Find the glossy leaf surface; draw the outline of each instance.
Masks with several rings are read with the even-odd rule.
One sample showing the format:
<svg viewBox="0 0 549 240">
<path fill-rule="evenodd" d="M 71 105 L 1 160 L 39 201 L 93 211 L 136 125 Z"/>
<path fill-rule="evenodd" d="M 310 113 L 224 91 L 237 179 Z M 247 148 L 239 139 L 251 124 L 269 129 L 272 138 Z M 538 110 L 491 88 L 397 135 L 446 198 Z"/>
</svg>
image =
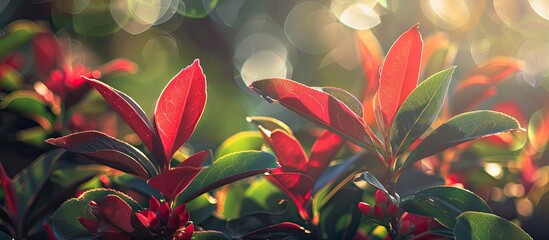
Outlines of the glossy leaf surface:
<svg viewBox="0 0 549 240">
<path fill-rule="evenodd" d="M 404 152 L 409 146 L 429 128 L 440 112 L 451 80 L 452 74 L 455 68 L 451 68 L 435 74 L 420 84 L 405 100 L 395 116 L 395 120 L 392 125 L 391 132 L 391 142 L 393 154 L 397 156 Z"/>
<path fill-rule="evenodd" d="M 489 213 L 475 212 L 466 212 L 457 217 L 457 221 L 454 228 L 455 240 L 482 239 L 524 239 L 534 239 L 530 236 L 522 229 L 511 222 L 501 217 Z"/>
<path fill-rule="evenodd" d="M 113 194 L 118 196 L 131 206 L 134 211 L 140 210 L 141 206 L 127 195 L 112 189 L 93 189 L 95 190 L 90 190 L 84 193 L 78 198 L 74 198 L 67 201 L 57 209 L 57 211 L 51 216 L 51 221 L 55 236 L 59 239 L 87 239 L 92 238 L 95 236 L 81 225 L 78 219 L 80 217 L 91 219 L 95 218 L 88 209 L 89 203 L 91 200 L 98 202 L 107 196 Z"/>
<path fill-rule="evenodd" d="M 159 174 L 148 180 L 148 184 L 152 186 L 158 190 L 167 197 L 172 200 L 187 187 L 200 172 L 203 168 L 190 167 L 184 166 L 170 169 Z"/>
<path fill-rule="evenodd" d="M 271 154 L 265 152 L 255 151 L 244 151 L 226 155 L 218 159 L 215 163 L 201 171 L 187 188 L 178 196 L 176 200 L 178 204 L 186 202 L 206 192 L 226 184 L 248 177 L 267 172 L 270 169 L 279 167 L 275 157 Z"/>
<path fill-rule="evenodd" d="M 260 150 L 265 141 L 264 141 L 262 136 L 259 132 L 255 131 L 244 131 L 235 134 L 228 138 L 220 145 L 216 151 L 214 156 L 214 160 L 225 155 L 236 152 L 248 150 Z"/>
<path fill-rule="evenodd" d="M 520 130 L 519 124 L 514 118 L 502 113 L 486 110 L 471 112 L 458 115 L 452 118 L 428 135 L 410 154 L 404 163 L 402 167 L 406 167 L 415 162 L 446 149 L 468 141 L 504 132 Z"/>
<path fill-rule="evenodd" d="M 139 137 L 151 152 L 156 151 L 154 146 L 156 139 L 154 129 L 150 120 L 142 109 L 133 99 L 122 92 L 111 87 L 106 84 L 96 80 L 91 79 L 87 81 L 103 96 L 103 97 L 107 102 Z"/>
<path fill-rule="evenodd" d="M 317 124 L 343 136 L 354 143 L 364 148 L 370 149 L 374 146 L 368 132 L 372 131 L 366 126 L 361 117 L 357 115 L 347 106 L 339 100 L 328 94 L 290 80 L 282 79 L 266 79 L 254 82 L 249 87 L 262 96 L 268 101 L 272 102 L 275 101 Z"/>
<path fill-rule="evenodd" d="M 395 42 L 389 51 L 382 66 L 378 94 L 380 107 L 387 121 L 387 126 L 391 126 L 394 117 L 400 106 L 416 86 L 418 81 L 419 69 L 421 61 L 422 47 L 422 43 L 421 36 L 418 31 L 418 25 L 411 28 L 400 36 Z"/>
<path fill-rule="evenodd" d="M 404 198 L 401 205 L 399 207 L 410 213 L 418 215 L 433 217 L 446 227 L 451 228 L 455 225 L 457 216 L 467 211 L 474 211 L 492 213 L 490 208 L 479 196 L 468 190 L 460 188 L 440 186 L 424 189 Z"/>
<path fill-rule="evenodd" d="M 201 116 L 205 106 L 206 100 L 206 79 L 197 59 L 192 64 L 179 72 L 167 85 L 162 92 L 159 98 L 155 109 L 154 118 L 155 129 L 162 143 L 166 162 L 169 161 L 178 148 L 186 142 L 193 132 Z"/>
<path fill-rule="evenodd" d="M 57 138 L 51 138 L 45 141 L 53 145 L 70 151 L 88 156 L 101 163 L 116 169 L 143 177 L 147 178 L 156 175 L 157 171 L 155 167 L 141 151 L 125 142 L 109 136 L 99 131 L 85 131 L 76 133 Z"/>
<path fill-rule="evenodd" d="M 346 105 L 358 116 L 362 118 L 364 117 L 364 110 L 362 105 L 360 101 L 350 93 L 345 90 L 339 88 L 331 87 L 321 87 L 317 88 L 317 89 L 324 92 L 329 94 L 333 97 L 337 99 Z"/>
</svg>

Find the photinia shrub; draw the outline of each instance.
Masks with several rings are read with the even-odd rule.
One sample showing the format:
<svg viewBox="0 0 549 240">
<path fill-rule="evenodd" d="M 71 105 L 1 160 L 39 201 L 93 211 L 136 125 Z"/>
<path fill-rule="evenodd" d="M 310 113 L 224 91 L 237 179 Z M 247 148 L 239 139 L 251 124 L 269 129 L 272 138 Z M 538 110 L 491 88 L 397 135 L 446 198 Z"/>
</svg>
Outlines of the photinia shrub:
<svg viewBox="0 0 549 240">
<path fill-rule="evenodd" d="M 420 223 L 407 220 L 400 221 L 403 212 L 434 218 L 447 230 L 433 230 L 432 234 L 467 239 L 465 236 L 481 238 L 500 236 L 500 231 L 479 230 L 484 227 L 488 229 L 503 220 L 492 214 L 484 201 L 473 193 L 461 188 L 441 186 L 421 190 L 402 198 L 395 190 L 395 185 L 404 171 L 413 164 L 425 158 L 465 142 L 510 131 L 522 131 L 517 120 L 503 113 L 488 110 L 484 110 L 462 113 L 449 119 L 434 129 L 430 129 L 442 108 L 455 67 L 434 74 L 422 82 L 418 84 L 423 43 L 416 25 L 400 36 L 390 49 L 381 67 L 378 87 L 372 99 L 372 107 L 377 128 L 375 132 L 366 122 L 362 105 L 356 98 L 344 90 L 329 88 L 314 88 L 286 79 L 267 79 L 254 82 L 249 87 L 268 101 L 278 103 L 364 149 L 378 161 L 384 171 L 376 177 L 370 172 L 363 172 L 355 181 L 365 181 L 378 189 L 376 196 L 376 204 L 373 208 L 361 202 L 359 206 L 361 212 L 384 228 L 389 239 L 401 239 L 429 234 L 412 231 L 413 226 Z M 530 238 L 526 233 L 518 228 L 507 228 L 505 231 L 521 238 Z M 462 227 L 462 222 L 483 224 L 483 227 Z M 402 232 L 398 233 L 402 224 Z"/>
<path fill-rule="evenodd" d="M 87 80 L 104 98 L 107 102 L 136 133 L 153 156 L 154 160 L 130 144 L 101 132 L 92 130 L 74 133 L 63 137 L 47 139 L 48 143 L 87 157 L 108 166 L 137 176 L 164 195 L 165 199 L 158 200 L 151 196 L 148 209 L 144 209 L 131 198 L 120 192 L 108 189 L 91 190 L 63 204 L 52 217 L 52 224 L 55 235 L 61 239 L 88 236 L 125 238 L 136 237 L 145 238 L 149 237 L 165 239 L 189 239 L 193 234 L 194 228 L 185 209 L 185 203 L 201 195 L 222 185 L 244 178 L 266 172 L 269 169 L 278 167 L 276 159 L 270 154 L 259 151 L 243 151 L 222 156 L 214 161 L 211 166 L 203 166 L 206 160 L 211 157 L 211 152 L 207 150 L 196 153 L 174 166 L 172 158 L 177 151 L 189 138 L 193 132 L 205 106 L 206 98 L 206 79 L 197 59 L 192 64 L 180 71 L 167 85 L 159 97 L 152 122 L 138 104 L 127 95 L 99 81 L 92 79 Z M 239 167 L 233 168 L 236 163 Z"/>
</svg>

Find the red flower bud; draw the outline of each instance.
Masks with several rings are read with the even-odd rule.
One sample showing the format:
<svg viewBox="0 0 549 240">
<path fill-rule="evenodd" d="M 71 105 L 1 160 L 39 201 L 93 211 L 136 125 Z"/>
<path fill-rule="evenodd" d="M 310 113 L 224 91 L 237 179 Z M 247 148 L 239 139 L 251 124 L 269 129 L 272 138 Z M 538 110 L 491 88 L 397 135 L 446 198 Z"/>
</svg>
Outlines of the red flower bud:
<svg viewBox="0 0 549 240">
<path fill-rule="evenodd" d="M 381 220 L 385 217 L 383 209 L 378 205 L 375 205 L 374 210 L 374 216 L 377 220 Z"/>
<path fill-rule="evenodd" d="M 143 226 L 145 226 L 145 228 L 149 228 L 150 226 L 150 220 L 144 215 L 140 212 L 138 212 L 134 214 L 136 215 L 136 216 Z"/>
<path fill-rule="evenodd" d="M 370 212 L 371 208 L 369 204 L 364 202 L 359 202 L 358 205 L 359 211 L 364 215 L 368 215 Z"/>
<path fill-rule="evenodd" d="M 190 218 L 190 213 L 188 212 L 183 213 L 185 214 L 179 215 L 180 225 L 179 227 L 181 227 L 185 226 L 187 222 L 188 222 Z"/>
<path fill-rule="evenodd" d="M 168 203 L 165 200 L 160 206 L 159 212 L 160 218 L 165 219 L 167 219 L 170 215 L 171 210 Z"/>
<path fill-rule="evenodd" d="M 396 204 L 390 203 L 386 210 L 387 214 L 394 217 L 398 215 L 399 210 L 397 206 L 395 205 Z"/>
<path fill-rule="evenodd" d="M 178 206 L 174 209 L 173 214 L 174 215 L 180 215 L 184 213 L 186 208 L 186 205 L 184 204 L 182 204 Z"/>
<path fill-rule="evenodd" d="M 402 222 L 399 227 L 398 229 L 398 233 L 401 235 L 406 236 L 412 233 L 413 232 L 413 228 L 414 226 L 411 222 L 406 220 L 407 221 Z"/>
<path fill-rule="evenodd" d="M 171 215 L 166 226 L 170 229 L 178 229 L 180 226 L 180 219 L 179 215 Z"/>
<path fill-rule="evenodd" d="M 149 200 L 149 209 L 155 212 L 159 210 L 160 206 L 160 202 L 153 196 L 151 194 L 151 196 Z"/>
<path fill-rule="evenodd" d="M 388 201 L 388 199 L 386 195 L 383 191 L 379 190 L 376 190 L 375 196 L 375 200 L 376 204 L 383 203 L 387 203 Z"/>
<path fill-rule="evenodd" d="M 78 219 L 81 225 L 83 226 L 89 231 L 93 233 L 97 233 L 98 228 L 99 224 L 99 222 L 95 220 L 83 218 L 84 217 L 79 217 Z"/>
<path fill-rule="evenodd" d="M 185 227 L 183 235 L 181 239 L 184 240 L 190 240 L 192 237 L 194 230 L 194 226 L 195 225 L 191 224 L 186 227 Z"/>
</svg>

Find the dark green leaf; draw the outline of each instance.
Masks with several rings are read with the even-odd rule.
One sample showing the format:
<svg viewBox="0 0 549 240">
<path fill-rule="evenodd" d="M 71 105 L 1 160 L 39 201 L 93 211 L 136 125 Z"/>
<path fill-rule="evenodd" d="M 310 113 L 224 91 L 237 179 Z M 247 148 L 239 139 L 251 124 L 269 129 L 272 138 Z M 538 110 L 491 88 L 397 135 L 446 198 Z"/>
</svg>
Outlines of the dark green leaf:
<svg viewBox="0 0 549 240">
<path fill-rule="evenodd" d="M 363 163 L 362 159 L 366 157 L 371 157 L 373 156 L 366 153 L 368 152 L 364 152 L 353 155 L 340 163 L 333 165 L 327 168 L 320 176 L 317 180 L 314 187 L 313 191 L 313 195 L 314 195 L 326 186 L 349 175 L 354 172 L 358 170 Z"/>
<path fill-rule="evenodd" d="M 71 199 L 62 204 L 52 216 L 52 226 L 55 236 L 59 239 L 89 239 L 94 237 L 94 235 L 81 225 L 78 219 L 80 217 L 84 217 L 90 219 L 94 218 L 88 207 L 91 200 L 98 202 L 108 195 L 113 194 L 120 197 L 131 206 L 134 211 L 142 209 L 140 205 L 128 196 L 115 190 L 109 189 L 93 189 L 84 193 L 78 198 Z"/>
<path fill-rule="evenodd" d="M 57 160 L 58 160 L 65 151 L 60 149 L 55 149 L 42 155 L 34 161 L 31 165 L 24 169 L 12 179 L 19 203 L 19 212 L 22 216 L 26 216 L 27 211 L 33 203 L 42 187 L 49 177 Z"/>
<path fill-rule="evenodd" d="M 244 151 L 226 155 L 218 159 L 209 167 L 202 170 L 190 184 L 176 199 L 176 203 L 184 203 L 206 192 L 226 184 L 245 178 L 266 172 L 270 169 L 279 167 L 278 163 L 273 155 L 265 152 L 257 151 Z"/>
<path fill-rule="evenodd" d="M 404 163 L 402 167 L 408 166 L 424 158 L 465 142 L 476 139 L 505 132 L 520 130 L 520 126 L 517 120 L 505 114 L 498 112 L 486 110 L 480 110 L 461 114 L 452 118 L 431 133 L 412 151 Z"/>
<path fill-rule="evenodd" d="M 200 224 L 208 218 L 211 217 L 212 213 L 215 209 L 216 205 L 215 204 L 215 200 L 210 194 L 206 193 L 194 199 L 186 204 L 186 209 L 190 214 L 190 220 L 196 224 Z"/>
<path fill-rule="evenodd" d="M 398 196 L 399 195 L 395 196 L 390 195 L 386 188 L 383 185 L 377 178 L 370 173 L 368 172 L 363 172 L 359 177 L 355 179 L 355 183 L 357 181 L 365 181 L 367 182 L 376 188 L 382 191 L 388 196 L 390 197 L 391 201 L 397 205 L 399 205 L 398 204 L 400 200 Z"/>
<path fill-rule="evenodd" d="M 455 67 L 453 67 L 437 73 L 433 75 L 419 85 L 413 90 L 400 107 L 392 124 L 391 131 L 391 143 L 394 155 L 400 155 L 419 137 L 429 128 L 438 115 L 442 107 Z"/>
<path fill-rule="evenodd" d="M 37 93 L 30 91 L 22 90 L 20 91 L 16 91 L 9 94 L 0 102 L 0 109 L 5 109 L 19 113 L 28 118 L 31 119 L 37 123 L 43 128 L 48 131 L 52 129 L 55 123 L 55 116 L 49 108 L 40 98 Z"/>
<path fill-rule="evenodd" d="M 12 240 L 15 238 L 13 238 L 9 235 L 6 233 L 0 231 L 0 240 Z"/>
<path fill-rule="evenodd" d="M 361 213 L 358 210 L 357 204 L 361 199 L 363 191 L 351 184 L 348 184 L 334 195 L 334 197 L 327 202 L 320 211 L 320 218 L 319 227 L 321 236 L 320 239 L 352 239 L 359 225 L 361 217 Z"/>
<path fill-rule="evenodd" d="M 511 222 L 494 214 L 478 212 L 465 212 L 458 216 L 454 229 L 455 236 L 456 240 L 465 240 L 474 239 L 491 240 L 522 239 L 520 240 L 534 239 L 525 232 L 525 231 Z"/>
<path fill-rule="evenodd" d="M 453 187 L 440 186 L 424 189 L 404 198 L 400 207 L 401 208 L 410 213 L 420 215 L 433 217 L 439 221 L 443 225 L 451 229 L 456 223 L 456 217 L 466 211 L 474 211 L 491 213 L 492 211 L 488 205 L 477 195 L 465 189 Z"/>
<path fill-rule="evenodd" d="M 117 189 L 120 187 L 131 189 L 141 193 L 146 196 L 154 196 L 158 199 L 165 198 L 159 191 L 148 184 L 143 179 L 127 174 L 118 174 L 111 177 L 112 182 L 113 186 Z"/>
<path fill-rule="evenodd" d="M 231 238 L 225 234 L 221 232 L 209 230 L 207 231 L 194 231 L 191 239 L 194 240 L 230 240 Z"/>
<path fill-rule="evenodd" d="M 339 100 L 349 107 L 352 111 L 360 117 L 364 117 L 364 109 L 361 102 L 354 96 L 345 90 L 343 89 L 332 87 L 316 87 L 315 89 L 322 91 L 329 94 L 335 98 Z"/>
<path fill-rule="evenodd" d="M 84 131 L 57 138 L 51 138 L 45 141 L 55 146 L 66 149 L 70 151 L 88 156 L 103 164 L 116 169 L 139 176 L 147 178 L 157 175 L 157 171 L 154 165 L 141 151 L 129 144 L 99 131 Z"/>
<path fill-rule="evenodd" d="M 264 143 L 265 142 L 262 135 L 257 131 L 244 131 L 235 134 L 225 140 L 219 147 L 215 153 L 214 160 L 225 155 L 236 152 L 248 150 L 260 150 Z"/>
</svg>

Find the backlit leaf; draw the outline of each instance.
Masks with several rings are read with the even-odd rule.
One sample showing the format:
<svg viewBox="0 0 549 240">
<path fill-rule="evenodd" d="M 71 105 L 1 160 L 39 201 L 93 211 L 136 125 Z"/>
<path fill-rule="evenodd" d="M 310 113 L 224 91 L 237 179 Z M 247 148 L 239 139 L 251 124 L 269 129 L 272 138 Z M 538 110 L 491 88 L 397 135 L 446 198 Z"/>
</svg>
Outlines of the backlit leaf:
<svg viewBox="0 0 549 240">
<path fill-rule="evenodd" d="M 265 139 L 277 157 L 277 159 L 284 171 L 294 171 L 306 173 L 307 172 L 308 160 L 307 156 L 298 140 L 293 136 L 288 134 L 284 131 L 278 130 L 271 132 L 259 126 L 259 131 L 263 134 Z"/>
<path fill-rule="evenodd" d="M 194 231 L 192 236 L 191 240 L 231 240 L 231 238 L 225 234 L 218 231 L 209 230 L 205 231 Z"/>
<path fill-rule="evenodd" d="M 457 221 L 454 228 L 455 240 L 484 239 L 490 240 L 495 239 L 524 239 L 534 239 L 526 233 L 526 232 L 516 225 L 505 219 L 496 215 L 488 213 L 476 212 L 470 211 L 472 212 L 465 212 L 457 217 Z"/>
<path fill-rule="evenodd" d="M 210 166 L 203 169 L 186 189 L 176 198 L 176 202 L 179 204 L 187 202 L 197 197 L 206 192 L 226 184 L 245 178 L 266 172 L 270 169 L 279 167 L 275 157 L 271 154 L 265 152 L 255 151 L 244 151 L 226 155 L 220 158 Z"/>
<path fill-rule="evenodd" d="M 299 212 L 301 216 L 304 220 L 309 220 L 311 216 L 308 209 L 309 209 L 311 196 L 314 185 L 314 180 L 309 175 L 293 172 L 289 172 L 277 171 L 270 173 L 267 177 L 270 181 L 274 183 L 290 197 L 297 207 Z"/>
<path fill-rule="evenodd" d="M 381 72 L 378 94 L 381 109 L 386 118 L 388 127 L 390 126 L 397 111 L 406 98 L 417 85 L 422 51 L 422 42 L 420 33 L 418 31 L 418 26 L 415 25 L 399 37 L 395 42 L 389 51 L 383 64 Z"/>
<path fill-rule="evenodd" d="M 315 123 L 332 131 L 346 138 L 350 141 L 366 149 L 373 149 L 373 144 L 370 135 L 371 131 L 361 118 L 342 102 L 330 95 L 293 81 L 284 79 L 267 79 L 254 82 L 249 87 L 262 96 L 268 101 L 275 101 Z"/>
<path fill-rule="evenodd" d="M 7 95 L 0 103 L 0 109 L 4 110 L 8 110 L 16 112 L 32 120 L 39 124 L 42 128 L 48 131 L 52 130 L 55 123 L 55 115 L 49 108 L 40 98 L 35 92 L 31 91 L 23 90 L 15 91 Z"/>
<path fill-rule="evenodd" d="M 194 60 L 193 64 L 181 70 L 167 85 L 162 92 L 159 98 L 155 109 L 154 118 L 155 129 L 162 143 L 166 160 L 158 162 L 162 166 L 169 163 L 169 161 L 178 148 L 184 144 L 192 134 L 201 116 L 205 106 L 206 100 L 206 79 L 198 60 Z"/>
<path fill-rule="evenodd" d="M 391 130 L 391 142 L 393 153 L 396 157 L 404 152 L 409 146 L 429 128 L 438 115 L 442 108 L 448 87 L 451 80 L 452 74 L 455 68 L 451 68 L 435 74 L 420 84 L 405 100 L 395 116 L 395 120 L 392 125 Z"/>
<path fill-rule="evenodd" d="M 316 180 L 320 175 L 329 165 L 331 161 L 335 158 L 337 154 L 341 149 L 346 140 L 333 133 L 328 131 L 324 131 L 317 139 L 313 145 L 311 149 L 311 153 L 309 158 L 308 169 L 308 173 Z"/>
<path fill-rule="evenodd" d="M 118 196 L 113 194 L 109 194 L 104 198 L 100 201 L 97 202 L 98 210 L 104 220 L 106 220 L 110 223 L 124 231 L 130 234 L 134 230 L 131 224 L 131 219 L 134 213 L 133 210 L 128 203 L 125 202 L 122 198 Z"/>
<path fill-rule="evenodd" d="M 404 163 L 402 167 L 408 166 L 424 158 L 465 142 L 484 137 L 505 132 L 521 130 L 519 123 L 514 118 L 502 113 L 486 110 L 471 112 L 461 114 L 452 118 L 429 134 L 410 154 Z"/>
<path fill-rule="evenodd" d="M 80 132 L 57 138 L 52 138 L 45 140 L 48 143 L 70 151 L 88 156 L 101 163 L 116 169 L 143 177 L 147 178 L 157 174 L 157 170 L 150 160 L 140 151 L 136 148 L 127 143 L 107 135 L 101 132 L 92 130 Z"/>
<path fill-rule="evenodd" d="M 260 132 L 256 131 L 244 131 L 235 134 L 228 138 L 220 145 L 216 151 L 214 156 L 214 160 L 222 156 L 232 153 L 247 150 L 260 150 L 264 143 L 265 142 Z"/>
<path fill-rule="evenodd" d="M 203 168 L 190 167 L 184 166 L 170 169 L 159 174 L 148 180 L 148 184 L 152 186 L 158 190 L 167 197 L 172 200 L 187 187 L 200 172 Z"/>
<path fill-rule="evenodd" d="M 246 120 L 256 126 L 262 125 L 261 126 L 270 131 L 275 131 L 273 130 L 279 129 L 283 130 L 288 133 L 288 134 L 293 135 L 293 133 L 291 129 L 283 122 L 277 119 L 269 117 L 261 116 L 249 116 L 251 117 L 246 117 Z"/>
<path fill-rule="evenodd" d="M 153 126 L 146 114 L 138 104 L 130 97 L 124 93 L 113 88 L 97 80 L 90 79 L 88 81 L 103 97 L 109 104 L 139 137 L 151 152 L 155 152 L 154 142 L 157 141 L 155 135 Z"/>
<path fill-rule="evenodd" d="M 446 227 L 451 228 L 455 225 L 457 216 L 467 211 L 474 211 L 492 213 L 492 211 L 488 205 L 478 196 L 469 190 L 453 187 L 440 186 L 438 187 L 431 187 L 417 192 L 402 199 L 402 203 L 399 207 L 410 213 L 418 215 L 433 217 Z"/>
<path fill-rule="evenodd" d="M 317 89 L 324 92 L 329 94 L 343 103 L 350 109 L 358 116 L 362 118 L 364 117 L 363 107 L 361 103 L 358 99 L 348 92 L 342 89 L 333 87 L 319 87 L 315 89 Z"/>
</svg>

